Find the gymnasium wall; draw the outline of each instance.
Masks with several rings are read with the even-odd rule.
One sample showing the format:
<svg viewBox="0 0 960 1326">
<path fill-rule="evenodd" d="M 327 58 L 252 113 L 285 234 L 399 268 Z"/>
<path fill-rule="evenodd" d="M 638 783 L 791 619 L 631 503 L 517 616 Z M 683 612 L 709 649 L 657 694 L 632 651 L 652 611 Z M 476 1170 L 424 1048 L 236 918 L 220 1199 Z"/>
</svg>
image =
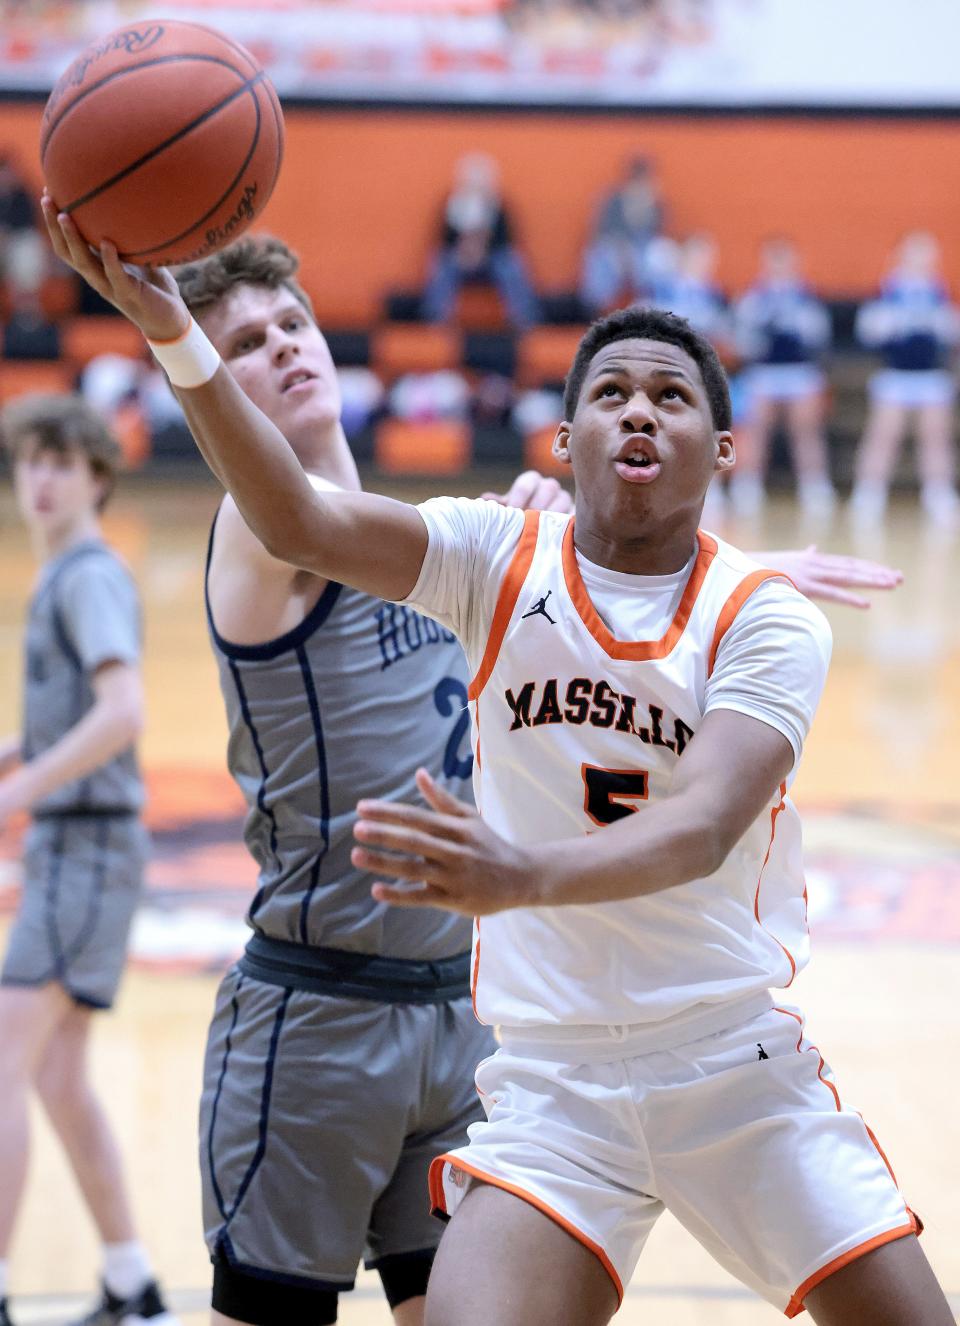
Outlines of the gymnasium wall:
<svg viewBox="0 0 960 1326">
<path fill-rule="evenodd" d="M 658 164 L 673 233 L 710 229 L 720 240 L 722 283 L 735 291 L 752 273 L 757 240 L 771 232 L 793 235 L 804 249 L 809 277 L 819 289 L 833 296 L 860 296 L 872 290 L 892 243 L 906 228 L 930 227 L 944 243 L 948 277 L 957 294 L 960 284 L 960 119 L 826 118 L 728 116 L 648 117 L 535 113 L 464 113 L 299 109 L 287 111 L 287 157 L 274 197 L 262 222 L 302 252 L 304 282 L 314 295 L 321 318 L 333 325 L 364 324 L 377 316 L 384 289 L 419 285 L 452 164 L 463 151 L 481 149 L 493 153 L 502 165 L 505 190 L 538 286 L 547 289 L 575 286 L 581 248 L 598 195 L 614 179 L 625 156 L 643 151 Z M 25 165 L 35 171 L 40 105 L 0 103 L 0 144 L 20 143 Z"/>
</svg>

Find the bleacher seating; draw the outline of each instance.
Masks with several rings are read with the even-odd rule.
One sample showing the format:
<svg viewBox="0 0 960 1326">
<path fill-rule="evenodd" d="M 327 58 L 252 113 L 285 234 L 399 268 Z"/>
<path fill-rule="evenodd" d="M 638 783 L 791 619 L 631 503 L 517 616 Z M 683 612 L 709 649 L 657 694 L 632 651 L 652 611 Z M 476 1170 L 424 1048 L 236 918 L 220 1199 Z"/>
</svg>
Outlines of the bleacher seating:
<svg viewBox="0 0 960 1326">
<path fill-rule="evenodd" d="M 424 373 L 458 368 L 462 360 L 462 336 L 459 331 L 445 326 L 421 323 L 398 323 L 384 323 L 373 335 L 371 347 L 371 364 L 387 385 L 406 373 Z"/>
<path fill-rule="evenodd" d="M 71 367 L 63 360 L 1 360 L 0 365 L 0 405 L 21 395 L 37 393 L 57 393 L 71 391 L 74 385 L 74 374 Z"/>
<path fill-rule="evenodd" d="M 374 439 L 374 460 L 379 470 L 389 474 L 456 474 L 467 468 L 471 459 L 471 441 L 469 424 L 462 421 L 434 420 L 425 422 L 387 418 L 378 423 Z"/>
<path fill-rule="evenodd" d="M 115 354 L 137 359 L 142 358 L 144 353 L 144 340 L 139 330 L 123 317 L 101 317 L 86 315 L 71 318 L 64 323 L 62 335 L 63 353 L 77 370 L 82 369 L 91 359 L 104 354 Z"/>
</svg>

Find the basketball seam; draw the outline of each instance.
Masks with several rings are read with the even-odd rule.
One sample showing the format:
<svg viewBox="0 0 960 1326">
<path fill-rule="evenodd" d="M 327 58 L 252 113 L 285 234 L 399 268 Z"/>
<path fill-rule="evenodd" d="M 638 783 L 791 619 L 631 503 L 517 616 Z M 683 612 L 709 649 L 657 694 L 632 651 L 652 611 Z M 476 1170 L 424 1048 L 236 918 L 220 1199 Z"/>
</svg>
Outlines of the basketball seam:
<svg viewBox="0 0 960 1326">
<path fill-rule="evenodd" d="M 233 73 L 246 82 L 250 81 L 248 76 L 221 57 L 209 55 L 177 53 L 179 54 L 158 57 L 116 70 L 104 76 L 86 88 L 67 106 L 60 111 L 57 117 L 42 136 L 40 154 L 42 164 L 54 133 L 60 126 L 63 121 L 83 100 L 111 82 L 121 77 L 164 64 L 191 61 L 197 61 L 219 65 Z M 254 64 L 254 67 L 262 77 L 264 71 Z"/>
<path fill-rule="evenodd" d="M 238 55 L 242 56 L 251 67 L 255 70 L 260 70 L 260 66 L 255 58 L 241 45 L 224 33 L 218 33 L 222 40 L 234 50 Z"/>
<path fill-rule="evenodd" d="M 283 117 L 278 97 L 271 83 L 268 79 L 264 85 L 267 91 L 277 130 L 277 159 L 273 179 L 270 188 L 271 195 L 278 180 L 284 157 L 285 135 Z"/>
<path fill-rule="evenodd" d="M 259 142 L 262 120 L 262 115 L 259 100 L 252 85 L 245 90 L 252 92 L 256 116 L 256 127 L 248 153 L 236 175 L 224 193 L 210 209 L 187 229 L 176 236 L 153 245 L 149 248 L 126 254 L 127 258 L 136 258 L 176 243 L 190 235 L 207 221 L 222 205 L 236 187 L 249 164 Z M 177 265 L 175 262 L 167 265 Z M 263 78 L 262 72 L 259 78 Z"/>
<path fill-rule="evenodd" d="M 185 137 L 198 127 L 213 117 L 245 93 L 253 91 L 255 84 L 265 79 L 262 72 L 249 79 L 218 103 L 184 126 L 173 135 L 105 181 L 79 198 L 64 206 L 60 210 L 69 214 L 81 206 L 89 202 L 140 168 Z M 259 105 L 254 95 L 255 102 Z"/>
</svg>

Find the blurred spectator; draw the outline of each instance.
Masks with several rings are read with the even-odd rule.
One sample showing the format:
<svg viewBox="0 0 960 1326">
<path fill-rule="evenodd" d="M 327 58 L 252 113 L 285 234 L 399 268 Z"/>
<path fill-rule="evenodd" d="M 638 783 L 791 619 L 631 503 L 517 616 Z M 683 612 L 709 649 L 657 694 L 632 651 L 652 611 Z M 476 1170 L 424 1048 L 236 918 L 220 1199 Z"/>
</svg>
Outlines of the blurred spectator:
<svg viewBox="0 0 960 1326">
<path fill-rule="evenodd" d="M 729 360 L 731 353 L 732 331 L 727 301 L 715 278 L 717 247 L 714 238 L 705 232 L 690 235 L 677 249 L 674 265 L 655 274 L 652 290 L 652 301 L 656 306 L 670 311 L 686 319 L 697 330 L 709 338 L 724 360 Z"/>
<path fill-rule="evenodd" d="M 803 513 L 813 518 L 829 515 L 835 504 L 835 492 L 829 472 L 824 423 L 826 377 L 818 361 L 831 342 L 829 313 L 801 279 L 797 249 L 787 238 L 771 238 L 761 246 L 759 278 L 734 306 L 734 327 L 738 350 L 749 366 L 746 376 L 749 404 L 748 424 L 729 489 L 736 513 L 746 518 L 755 515 L 762 506 L 770 443 L 774 428 L 782 421 L 787 433 Z"/>
<path fill-rule="evenodd" d="M 440 244 L 424 294 L 424 313 L 430 321 L 443 322 L 452 319 L 458 290 L 465 281 L 491 281 L 498 290 L 513 326 L 520 331 L 539 319 L 539 306 L 522 259 L 513 245 L 512 228 L 501 195 L 498 165 L 492 158 L 482 153 L 469 153 L 457 162 L 453 188 L 445 203 Z"/>
<path fill-rule="evenodd" d="M 37 293 L 45 276 L 47 248 L 38 224 L 37 210 L 30 190 L 21 174 L 13 154 L 8 149 L 0 148 L 0 279 L 5 280 L 13 292 Z"/>
<path fill-rule="evenodd" d="M 693 327 L 711 340 L 724 363 L 729 366 L 734 358 L 731 316 L 725 295 L 714 279 L 718 254 L 715 239 L 707 233 L 698 233 L 690 236 L 677 247 L 675 266 L 658 274 L 653 289 L 653 303 L 686 319 Z M 704 522 L 708 525 L 719 524 L 724 516 L 726 484 L 716 475 L 708 491 L 704 512 Z M 730 386 L 734 425 L 738 435 L 745 411 L 745 394 L 742 381 L 731 375 Z"/>
<path fill-rule="evenodd" d="M 869 382 L 869 407 L 864 434 L 856 459 L 851 516 L 860 527 L 872 525 L 884 515 L 892 474 L 904 439 L 913 424 L 916 432 L 923 507 L 934 525 L 949 526 L 957 522 L 960 505 L 955 488 L 953 433 L 954 379 L 947 364 L 960 335 L 960 314 L 950 300 L 940 272 L 940 250 L 936 239 L 927 232 L 915 232 L 903 238 L 881 287 L 879 298 L 860 307 L 855 330 L 862 344 L 883 354 L 887 366 L 874 374 Z"/>
<path fill-rule="evenodd" d="M 556 45 L 580 46 L 584 43 L 638 47 L 647 48 L 653 56 L 661 54 L 667 41 L 682 41 L 698 38 L 703 29 L 702 6 L 710 0 L 505 0 L 505 17 L 513 29 L 531 39 Z"/>
<path fill-rule="evenodd" d="M 11 308 L 8 320 L 3 329 L 2 344 L 3 356 L 8 359 L 46 359 L 55 360 L 60 357 L 60 337 L 58 327 L 46 318 L 37 293 L 12 285 L 10 293 Z"/>
<path fill-rule="evenodd" d="M 427 373 L 412 373 L 401 376 L 391 387 L 388 396 L 390 412 L 397 418 L 419 422 L 466 419 L 469 413 L 471 396 L 469 384 L 463 375 L 452 370 L 441 370 Z"/>
<path fill-rule="evenodd" d="M 591 315 L 601 314 L 618 304 L 648 299 L 655 288 L 657 278 L 670 263 L 669 245 L 657 242 L 663 227 L 664 211 L 657 182 L 650 161 L 639 155 L 628 162 L 623 179 L 602 201 L 590 240 L 584 254 L 581 294 L 584 303 Z"/>
<path fill-rule="evenodd" d="M 79 390 L 82 397 L 109 421 L 121 444 L 127 465 L 133 468 L 143 463 L 151 452 L 151 444 L 168 432 L 188 435 L 180 406 L 169 387 L 166 377 L 157 367 L 145 348 L 143 357 L 138 359 L 115 353 L 98 355 L 89 361 L 80 375 Z"/>
<path fill-rule="evenodd" d="M 385 394 L 383 383 L 371 369 L 357 366 L 341 366 L 336 370 L 341 393 L 341 422 L 348 439 L 352 440 L 370 424 L 381 408 Z"/>
</svg>

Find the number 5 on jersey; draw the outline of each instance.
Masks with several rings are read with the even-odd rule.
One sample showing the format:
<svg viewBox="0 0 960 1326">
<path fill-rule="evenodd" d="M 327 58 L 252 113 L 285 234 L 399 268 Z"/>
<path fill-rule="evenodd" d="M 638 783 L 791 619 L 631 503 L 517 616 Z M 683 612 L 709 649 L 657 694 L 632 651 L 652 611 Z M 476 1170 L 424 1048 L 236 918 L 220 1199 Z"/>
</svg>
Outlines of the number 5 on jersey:
<svg viewBox="0 0 960 1326">
<path fill-rule="evenodd" d="M 583 763 L 581 771 L 585 787 L 584 808 L 589 817 L 599 826 L 605 826 L 634 813 L 637 808 L 636 802 L 648 799 L 648 772 L 641 770 L 611 770 Z"/>
</svg>

